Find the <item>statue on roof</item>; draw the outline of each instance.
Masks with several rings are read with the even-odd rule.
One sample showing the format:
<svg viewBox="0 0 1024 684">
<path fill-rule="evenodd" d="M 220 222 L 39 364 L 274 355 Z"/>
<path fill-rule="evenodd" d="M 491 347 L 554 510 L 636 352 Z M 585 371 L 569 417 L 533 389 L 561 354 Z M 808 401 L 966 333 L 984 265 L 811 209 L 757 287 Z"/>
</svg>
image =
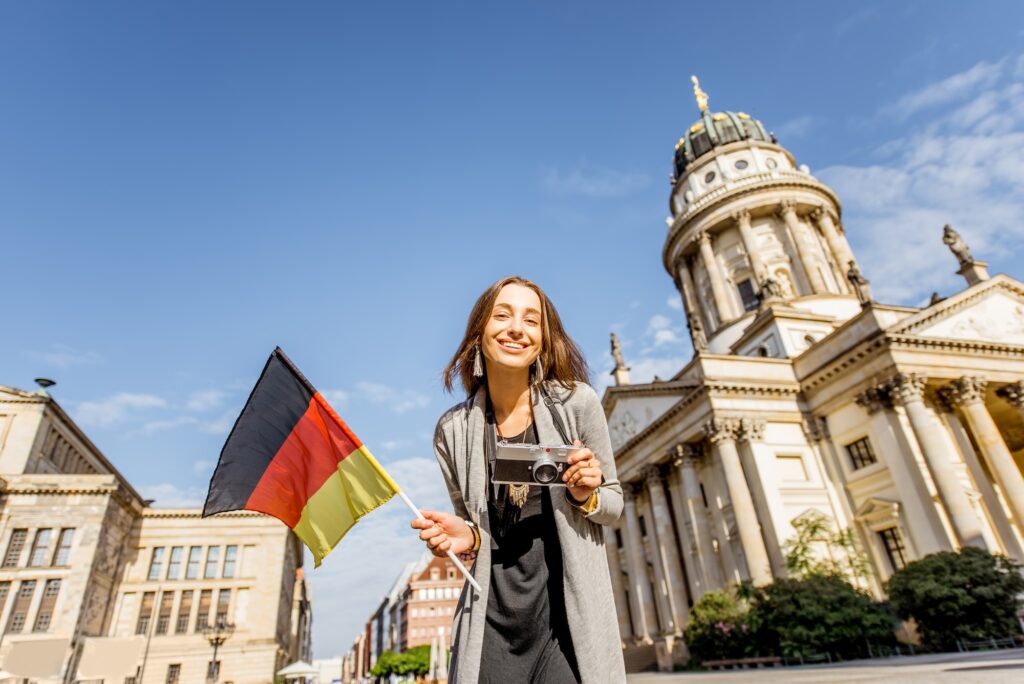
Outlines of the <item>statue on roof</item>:
<svg viewBox="0 0 1024 684">
<path fill-rule="evenodd" d="M 871 302 L 870 281 L 863 276 L 855 262 L 856 261 L 850 260 L 848 265 L 847 278 L 854 290 L 862 306 L 866 306 Z"/>
<path fill-rule="evenodd" d="M 699 81 L 696 75 L 692 75 L 691 79 L 693 86 L 694 95 L 699 108 L 702 113 L 707 111 L 708 107 L 708 96 L 706 92 L 702 90 L 699 84 Z"/>
<path fill-rule="evenodd" d="M 958 232 L 953 229 L 949 224 L 945 224 L 943 231 L 943 241 L 949 248 L 956 257 L 961 266 L 967 266 L 973 264 L 975 261 L 972 256 L 969 248 Z"/>
<path fill-rule="evenodd" d="M 620 343 L 615 332 L 611 332 L 611 352 L 617 369 L 626 367 L 626 363 L 623 356 Z"/>
</svg>

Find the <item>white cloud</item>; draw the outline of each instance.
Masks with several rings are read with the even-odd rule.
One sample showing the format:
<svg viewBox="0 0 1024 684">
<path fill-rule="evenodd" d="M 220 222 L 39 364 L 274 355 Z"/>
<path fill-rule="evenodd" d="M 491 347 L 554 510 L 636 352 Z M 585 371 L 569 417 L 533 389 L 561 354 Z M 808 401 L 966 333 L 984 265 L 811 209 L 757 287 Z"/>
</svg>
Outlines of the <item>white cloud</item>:
<svg viewBox="0 0 1024 684">
<path fill-rule="evenodd" d="M 200 427 L 201 431 L 210 434 L 226 436 L 233 426 L 238 417 L 239 413 L 234 411 L 228 411 L 216 419 L 209 421 L 204 421 L 200 423 Z"/>
<path fill-rule="evenodd" d="M 690 357 L 679 355 L 671 356 L 649 356 L 641 357 L 634 361 L 630 362 L 631 372 L 631 383 L 645 383 L 652 382 L 656 377 L 662 380 L 669 380 L 689 362 Z"/>
<path fill-rule="evenodd" d="M 666 305 L 671 309 L 675 311 L 683 311 L 682 302 L 680 296 L 676 295 L 673 295 L 668 297 L 666 301 Z"/>
<path fill-rule="evenodd" d="M 150 409 L 167 407 L 167 401 L 153 394 L 119 393 L 102 399 L 82 402 L 75 413 L 76 421 L 85 426 L 97 426 L 101 427 L 113 425 L 130 417 L 134 414 Z"/>
<path fill-rule="evenodd" d="M 659 347 L 668 344 L 676 344 L 682 342 L 682 338 L 672 329 L 657 330 L 654 335 L 654 346 Z"/>
<path fill-rule="evenodd" d="M 963 288 L 955 260 L 941 240 L 942 226 L 949 222 L 960 232 L 978 260 L 1019 260 L 1024 234 L 1024 122 L 1024 88 L 1001 63 L 979 65 L 908 96 L 908 103 L 946 102 L 953 97 L 953 84 L 991 84 L 995 74 L 1001 79 L 958 108 L 944 110 L 929 121 L 920 122 L 909 136 L 881 145 L 875 152 L 878 163 L 866 166 L 834 166 L 821 170 L 819 176 L 836 190 L 846 206 L 845 227 L 867 277 L 871 279 L 875 298 L 890 303 L 914 303 L 931 292 Z"/>
<path fill-rule="evenodd" d="M 179 416 L 179 417 L 163 420 L 150 421 L 144 424 L 140 431 L 144 433 L 153 433 L 168 430 L 187 425 L 193 425 L 199 423 L 197 418 L 190 416 Z"/>
<path fill-rule="evenodd" d="M 195 508 L 202 507 L 205 501 L 207 492 L 206 487 L 191 486 L 181 487 L 168 483 L 144 485 L 137 488 L 143 498 L 155 500 L 152 505 L 159 508 Z"/>
<path fill-rule="evenodd" d="M 975 89 L 992 86 L 1002 74 L 1005 60 L 993 63 L 984 61 L 980 62 L 969 69 L 923 87 L 915 91 L 905 94 L 894 103 L 883 108 L 882 113 L 902 121 L 922 110 L 969 97 Z"/>
<path fill-rule="evenodd" d="M 346 406 L 349 400 L 349 393 L 343 390 L 333 389 L 335 390 L 323 390 L 319 392 L 335 410 L 337 410 L 342 407 Z"/>
<path fill-rule="evenodd" d="M 193 392 L 186 401 L 186 408 L 190 411 L 202 412 L 212 410 L 221 407 L 226 399 L 230 394 L 226 391 L 218 389 L 209 389 Z"/>
<path fill-rule="evenodd" d="M 647 332 L 649 335 L 669 328 L 672 322 L 668 317 L 661 314 L 656 314 L 649 319 Z"/>
<path fill-rule="evenodd" d="M 775 126 L 773 131 L 782 143 L 803 137 L 810 133 L 819 124 L 819 120 L 815 117 L 811 115 L 804 115 L 783 122 L 777 126 Z"/>
<path fill-rule="evenodd" d="M 33 350 L 26 352 L 27 356 L 33 360 L 51 367 L 62 369 L 83 365 L 94 365 L 102 360 L 99 354 L 93 351 L 79 351 L 65 345 L 52 345 L 49 350 Z"/>
<path fill-rule="evenodd" d="M 210 460 L 195 460 L 192 465 L 192 471 L 198 475 L 211 475 L 213 469 L 216 464 L 216 461 Z"/>
<path fill-rule="evenodd" d="M 397 389 L 380 383 L 366 382 L 358 382 L 356 388 L 358 395 L 372 403 L 386 406 L 396 413 L 401 414 L 414 409 L 424 408 L 429 405 L 430 401 L 428 397 L 418 392 L 408 389 Z"/>
<path fill-rule="evenodd" d="M 579 164 L 566 172 L 555 168 L 545 169 L 542 175 L 542 185 L 548 192 L 558 195 L 573 195 L 591 198 L 614 198 L 628 195 L 643 189 L 649 185 L 650 179 L 647 175 L 639 173 L 626 173 L 599 166 L 588 164 Z"/>
</svg>

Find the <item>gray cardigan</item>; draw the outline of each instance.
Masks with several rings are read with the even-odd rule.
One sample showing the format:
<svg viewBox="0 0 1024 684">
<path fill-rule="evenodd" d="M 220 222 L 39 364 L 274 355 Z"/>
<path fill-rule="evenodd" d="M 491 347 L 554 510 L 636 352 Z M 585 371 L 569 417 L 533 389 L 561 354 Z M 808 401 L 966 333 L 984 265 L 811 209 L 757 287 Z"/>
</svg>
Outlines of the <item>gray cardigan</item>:
<svg viewBox="0 0 1024 684">
<path fill-rule="evenodd" d="M 579 383 L 572 392 L 550 382 L 546 389 L 553 398 L 571 439 L 579 439 L 599 458 L 605 481 L 599 491 L 599 506 L 590 515 L 570 505 L 562 495 L 552 497 L 554 516 L 563 557 L 564 586 L 567 618 L 583 684 L 620 683 L 626 679 L 602 526 L 617 521 L 623 506 L 621 485 L 618 481 L 603 408 L 593 388 Z M 490 533 L 487 511 L 488 489 L 484 448 L 486 391 L 482 390 L 446 412 L 438 422 L 434 442 L 435 450 L 456 514 L 476 524 L 481 534 L 481 548 L 471 572 L 484 590 L 479 595 L 465 583 L 454 619 L 454 639 L 449 681 L 453 684 L 475 684 L 479 677 L 490 577 Z M 533 414 L 539 441 L 544 444 L 559 444 L 562 440 L 536 388 L 533 392 Z"/>
</svg>

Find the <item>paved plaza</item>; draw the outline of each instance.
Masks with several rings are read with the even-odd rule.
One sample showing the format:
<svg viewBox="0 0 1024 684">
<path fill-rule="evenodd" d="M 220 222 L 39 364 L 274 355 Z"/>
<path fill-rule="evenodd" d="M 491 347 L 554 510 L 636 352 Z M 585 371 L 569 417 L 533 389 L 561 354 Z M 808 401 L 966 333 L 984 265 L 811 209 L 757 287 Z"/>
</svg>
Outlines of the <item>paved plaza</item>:
<svg viewBox="0 0 1024 684">
<path fill-rule="evenodd" d="M 1017 649 L 960 654 L 927 655 L 868 660 L 833 665 L 725 671 L 721 672 L 654 673 L 633 674 L 628 677 L 629 684 L 694 684 L 701 683 L 730 684 L 746 682 L 769 683 L 826 683 L 831 684 L 887 682 L 940 684 L 945 682 L 999 684 L 1024 684 L 1024 649 Z"/>
</svg>

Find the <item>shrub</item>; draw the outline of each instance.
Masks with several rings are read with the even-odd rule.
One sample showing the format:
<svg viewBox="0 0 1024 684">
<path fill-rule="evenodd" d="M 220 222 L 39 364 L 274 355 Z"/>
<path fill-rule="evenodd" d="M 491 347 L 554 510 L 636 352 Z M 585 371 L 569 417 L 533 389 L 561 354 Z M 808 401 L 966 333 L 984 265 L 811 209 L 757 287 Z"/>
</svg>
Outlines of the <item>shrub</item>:
<svg viewBox="0 0 1024 684">
<path fill-rule="evenodd" d="M 867 656 L 867 644 L 887 644 L 893 641 L 894 615 L 887 605 L 876 602 L 867 593 L 857 590 L 842 577 L 832 574 L 812 573 L 800 579 L 781 579 L 759 590 L 752 603 L 749 616 L 758 640 L 758 650 L 787 656 L 817 654 L 827 652 L 844 659 Z"/>
<path fill-rule="evenodd" d="M 849 528 L 835 529 L 830 519 L 820 512 L 814 511 L 791 522 L 797 534 L 785 544 L 787 569 L 792 576 L 796 577 L 814 574 L 832 574 L 847 575 L 859 580 L 866 580 L 870 569 L 870 563 L 857 541 L 856 534 Z"/>
<path fill-rule="evenodd" d="M 387 651 L 381 653 L 369 674 L 376 678 L 387 677 L 393 674 L 398 675 L 426 675 L 429 670 L 430 646 L 425 645 L 412 648 L 402 653 Z"/>
<path fill-rule="evenodd" d="M 891 577 L 887 586 L 891 604 L 902 619 L 915 619 L 923 646 L 935 650 L 954 650 L 957 640 L 971 641 L 992 638 L 1002 638 L 1021 631 L 1015 615 L 1022 605 L 1020 596 L 1024 591 L 1024 578 L 1020 575 L 1021 566 L 1006 557 L 972 547 L 966 547 L 957 552 L 939 552 L 910 563 Z"/>
<path fill-rule="evenodd" d="M 687 626 L 684 631 L 684 638 L 692 658 L 698 661 L 745 657 L 749 655 L 753 642 L 746 604 L 730 591 L 712 591 L 703 595 L 692 608 Z"/>
</svg>

